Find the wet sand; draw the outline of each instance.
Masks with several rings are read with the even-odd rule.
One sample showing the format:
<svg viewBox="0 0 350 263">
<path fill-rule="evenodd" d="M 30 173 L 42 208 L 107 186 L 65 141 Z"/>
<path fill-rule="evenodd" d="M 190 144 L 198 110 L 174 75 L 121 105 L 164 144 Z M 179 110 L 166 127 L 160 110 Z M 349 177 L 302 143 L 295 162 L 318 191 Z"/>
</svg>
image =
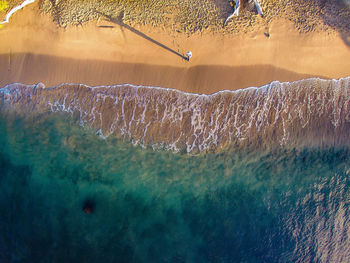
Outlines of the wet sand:
<svg viewBox="0 0 350 263">
<path fill-rule="evenodd" d="M 0 87 L 9 83 L 18 82 L 26 84 L 34 84 L 42 81 L 46 86 L 54 86 L 64 82 L 75 83 L 83 83 L 91 86 L 102 85 L 124 84 L 125 83 L 150 86 L 155 86 L 178 89 L 184 91 L 196 93 L 205 93 L 209 94 L 221 90 L 231 90 L 243 88 L 250 86 L 260 86 L 277 79 L 281 81 L 287 81 L 303 79 L 315 76 L 314 75 L 304 74 L 300 74 L 269 65 L 239 66 L 212 66 L 198 65 L 187 69 L 179 67 L 169 66 L 127 63 L 106 61 L 100 60 L 89 60 L 64 58 L 45 55 L 29 54 L 13 54 L 9 55 L 0 55 L 0 72 L 7 72 L 0 80 Z M 243 77 L 245 76 L 254 76 L 253 78 Z"/>
</svg>

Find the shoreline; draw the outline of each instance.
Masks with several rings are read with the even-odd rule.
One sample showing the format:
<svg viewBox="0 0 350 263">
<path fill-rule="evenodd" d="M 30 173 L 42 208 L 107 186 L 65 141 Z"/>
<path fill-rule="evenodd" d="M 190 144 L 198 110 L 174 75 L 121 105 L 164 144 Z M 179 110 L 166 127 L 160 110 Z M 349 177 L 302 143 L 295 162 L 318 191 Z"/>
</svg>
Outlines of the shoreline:
<svg viewBox="0 0 350 263">
<path fill-rule="evenodd" d="M 316 77 L 327 79 L 327 77 L 322 76 L 297 73 L 269 65 L 237 66 L 239 67 L 200 65 L 187 68 L 168 66 L 117 62 L 64 58 L 44 55 L 26 54 L 12 54 L 11 56 L 5 55 L 0 55 L 0 72 L 9 72 L 0 79 L 0 87 L 13 83 L 21 83 L 29 85 L 41 82 L 48 87 L 56 86 L 62 83 L 77 83 L 92 86 L 105 86 L 123 84 L 127 84 L 149 86 L 155 86 L 180 90 L 180 91 L 201 94 L 211 94 L 223 90 L 234 90 L 251 87 L 260 87 L 278 79 L 280 82 L 301 80 Z M 255 79 L 241 78 L 243 74 L 250 75 L 254 75 Z M 20 72 L 15 70 L 20 68 Z"/>
<path fill-rule="evenodd" d="M 126 85 L 92 87 L 76 84 L 63 84 L 49 89 L 42 86 L 15 84 L 0 90 L 0 95 L 5 105 L 11 106 L 5 109 L 26 116 L 40 115 L 52 112 L 61 112 L 78 117 L 77 121 L 82 125 L 91 128 L 102 138 L 111 136 L 125 139 L 135 145 L 155 147 L 176 152 L 183 151 L 197 153 L 211 151 L 219 152 L 228 147 L 250 150 L 259 148 L 307 146 L 316 147 L 350 145 L 348 133 L 349 125 L 347 113 L 349 108 L 350 77 L 337 80 L 322 80 L 317 78 L 287 83 L 274 82 L 259 88 L 247 88 L 238 90 L 220 91 L 211 95 L 191 94 L 172 89 Z"/>
<path fill-rule="evenodd" d="M 162 92 L 167 92 L 167 91 L 186 96 L 203 97 L 214 97 L 224 93 L 234 94 L 236 93 L 255 90 L 256 91 L 265 89 L 272 85 L 279 85 L 283 86 L 290 85 L 297 87 L 304 82 L 309 82 L 316 81 L 321 83 L 332 82 L 338 82 L 347 81 L 350 79 L 350 75 L 349 77 L 340 78 L 336 79 L 326 79 L 318 77 L 312 77 L 298 80 L 294 81 L 279 81 L 275 80 L 269 83 L 259 86 L 250 86 L 245 88 L 233 89 L 224 89 L 216 91 L 212 93 L 199 93 L 183 91 L 178 89 L 162 87 L 163 86 L 158 86 L 136 85 L 128 83 L 105 85 L 97 85 L 95 86 L 82 83 L 60 83 L 56 85 L 50 86 L 46 86 L 45 83 L 39 82 L 35 84 L 27 84 L 19 82 L 10 83 L 0 87 L 0 93 L 6 93 L 7 90 L 18 87 L 24 88 L 28 89 L 33 88 L 33 92 L 38 88 L 53 90 L 66 87 L 75 87 L 91 89 L 121 88 L 142 89 L 151 90 L 153 89 Z"/>
</svg>

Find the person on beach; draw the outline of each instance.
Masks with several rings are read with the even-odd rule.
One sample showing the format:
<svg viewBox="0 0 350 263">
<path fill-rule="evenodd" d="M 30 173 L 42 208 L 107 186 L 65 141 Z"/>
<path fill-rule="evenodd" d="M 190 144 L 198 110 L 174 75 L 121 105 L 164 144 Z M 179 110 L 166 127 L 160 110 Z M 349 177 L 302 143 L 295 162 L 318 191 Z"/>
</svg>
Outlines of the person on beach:
<svg viewBox="0 0 350 263">
<path fill-rule="evenodd" d="M 192 53 L 193 52 L 189 51 L 186 53 L 187 61 L 190 61 L 191 56 L 192 58 Z"/>
</svg>

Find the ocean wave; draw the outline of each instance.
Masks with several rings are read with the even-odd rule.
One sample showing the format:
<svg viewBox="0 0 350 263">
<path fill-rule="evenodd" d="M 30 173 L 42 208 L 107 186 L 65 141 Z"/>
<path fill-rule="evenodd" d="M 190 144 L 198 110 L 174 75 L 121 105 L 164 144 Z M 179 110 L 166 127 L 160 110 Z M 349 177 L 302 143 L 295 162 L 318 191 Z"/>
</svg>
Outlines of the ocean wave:
<svg viewBox="0 0 350 263">
<path fill-rule="evenodd" d="M 0 89 L 3 105 L 11 105 L 10 108 L 22 113 L 65 112 L 79 117 L 81 125 L 94 128 L 101 137 L 115 136 L 128 139 L 135 145 L 150 146 L 156 149 L 167 149 L 175 152 L 184 151 L 194 153 L 205 151 L 216 151 L 228 148 L 284 147 L 307 146 L 350 146 L 350 140 L 350 77 L 337 80 L 324 80 L 316 78 L 284 83 L 276 81 L 258 88 L 250 88 L 233 91 L 222 91 L 209 95 L 186 93 L 176 90 L 157 87 L 137 86 L 126 84 L 120 85 L 91 87 L 80 84 L 62 84 L 48 89 L 41 83 L 34 85 L 12 84 Z"/>
</svg>

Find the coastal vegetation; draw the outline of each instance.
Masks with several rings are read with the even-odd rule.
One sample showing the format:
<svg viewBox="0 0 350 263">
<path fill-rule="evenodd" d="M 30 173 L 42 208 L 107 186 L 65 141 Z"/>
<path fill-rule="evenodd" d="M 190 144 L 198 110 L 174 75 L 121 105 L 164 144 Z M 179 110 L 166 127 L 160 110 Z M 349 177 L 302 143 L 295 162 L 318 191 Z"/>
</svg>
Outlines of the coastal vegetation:
<svg viewBox="0 0 350 263">
<path fill-rule="evenodd" d="M 8 2 L 4 0 L 1 0 L 0 3 L 0 13 L 5 12 L 7 11 L 8 7 Z M 0 25 L 0 29 L 2 27 L 1 23 Z"/>
<path fill-rule="evenodd" d="M 1 1 L 0 2 L 0 12 L 5 12 L 8 8 L 8 2 L 4 0 L 3 0 Z"/>
<path fill-rule="evenodd" d="M 52 263 L 73 262 L 126 262 L 130 263 L 167 262 L 207 263 L 212 262 L 349 262 L 350 232 L 350 73 L 350 13 L 345 0 L 260 0 L 265 16 L 261 18 L 247 0 L 241 0 L 240 16 L 234 17 L 223 28 L 223 22 L 232 9 L 226 0 L 1 0 L 8 5 L 0 15 L 6 25 L 0 32 L 0 250 L 0 262 Z M 185 53 L 193 52 L 193 58 L 186 60 Z"/>
<path fill-rule="evenodd" d="M 350 28 L 344 28 L 344 21 L 350 21 L 350 10 L 343 0 L 336 1 L 326 0 L 305 1 L 299 0 L 294 1 L 288 0 L 263 0 L 259 1 L 264 13 L 264 18 L 259 17 L 253 1 L 241 1 L 241 6 L 240 15 L 231 20 L 223 29 L 223 23 L 226 17 L 232 12 L 229 1 L 209 0 L 176 0 L 172 1 L 166 0 L 159 1 L 153 0 L 144 0 L 140 1 L 130 0 L 90 0 L 86 1 L 76 0 L 63 0 L 57 1 L 43 0 L 39 2 L 41 10 L 52 14 L 54 20 L 61 26 L 65 27 L 69 25 L 79 25 L 90 20 L 98 19 L 106 15 L 112 17 L 121 17 L 123 22 L 131 26 L 140 26 L 145 25 L 153 27 L 160 27 L 169 31 L 189 34 L 206 31 L 213 32 L 230 33 L 245 32 L 250 31 L 254 28 L 266 28 L 274 19 L 281 18 L 292 21 L 300 32 L 307 32 L 323 30 L 331 28 L 342 31 L 348 31 Z"/>
</svg>

